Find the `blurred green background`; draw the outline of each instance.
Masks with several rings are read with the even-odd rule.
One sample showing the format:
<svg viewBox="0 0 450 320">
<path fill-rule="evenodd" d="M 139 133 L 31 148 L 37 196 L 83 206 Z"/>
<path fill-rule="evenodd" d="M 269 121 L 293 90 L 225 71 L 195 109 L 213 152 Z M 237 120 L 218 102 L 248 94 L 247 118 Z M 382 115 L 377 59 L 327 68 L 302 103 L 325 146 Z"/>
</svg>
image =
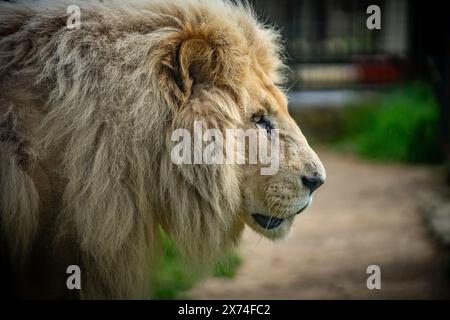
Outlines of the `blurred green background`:
<svg viewBox="0 0 450 320">
<path fill-rule="evenodd" d="M 304 133 L 313 144 L 323 143 L 331 146 L 334 150 L 344 152 L 352 152 L 362 157 L 375 160 L 411 163 L 440 163 L 444 158 L 439 145 L 439 134 L 438 130 L 439 118 L 439 108 L 430 86 L 422 82 L 401 85 L 379 92 L 376 97 L 356 103 L 349 103 L 340 107 L 329 110 L 325 108 L 300 108 L 290 112 L 301 126 Z"/>
</svg>

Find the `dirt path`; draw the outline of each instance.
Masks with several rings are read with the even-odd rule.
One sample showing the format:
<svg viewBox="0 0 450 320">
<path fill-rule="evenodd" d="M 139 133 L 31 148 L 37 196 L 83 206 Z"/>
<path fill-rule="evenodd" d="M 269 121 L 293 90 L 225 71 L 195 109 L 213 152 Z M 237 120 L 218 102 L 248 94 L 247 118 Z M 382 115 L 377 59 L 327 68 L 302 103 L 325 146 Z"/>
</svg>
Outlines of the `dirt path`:
<svg viewBox="0 0 450 320">
<path fill-rule="evenodd" d="M 243 262 L 233 280 L 210 279 L 191 290 L 190 297 L 202 299 L 344 299 L 375 298 L 441 298 L 450 296 L 447 257 L 434 243 L 424 224 L 418 208 L 422 191 L 434 185 L 440 179 L 436 172 L 427 168 L 395 165 L 378 165 L 350 157 L 333 154 L 324 150 L 318 150 L 327 170 L 327 182 L 316 194 L 312 206 L 298 218 L 289 239 L 274 243 L 260 237 L 247 229 L 240 250 Z M 382 290 L 368 290 L 366 286 L 366 267 L 372 264 L 380 265 Z"/>
</svg>

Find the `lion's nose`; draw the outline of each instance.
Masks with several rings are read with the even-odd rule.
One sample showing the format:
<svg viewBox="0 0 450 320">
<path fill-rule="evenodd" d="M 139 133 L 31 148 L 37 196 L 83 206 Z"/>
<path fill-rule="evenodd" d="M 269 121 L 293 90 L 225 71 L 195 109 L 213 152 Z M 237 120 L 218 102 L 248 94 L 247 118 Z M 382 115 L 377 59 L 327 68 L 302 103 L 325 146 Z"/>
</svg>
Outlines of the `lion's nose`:
<svg viewBox="0 0 450 320">
<path fill-rule="evenodd" d="M 309 189 L 311 193 L 321 186 L 324 182 L 324 178 L 320 175 L 318 174 L 313 175 L 315 176 L 308 176 L 304 175 L 301 179 L 304 186 Z"/>
</svg>

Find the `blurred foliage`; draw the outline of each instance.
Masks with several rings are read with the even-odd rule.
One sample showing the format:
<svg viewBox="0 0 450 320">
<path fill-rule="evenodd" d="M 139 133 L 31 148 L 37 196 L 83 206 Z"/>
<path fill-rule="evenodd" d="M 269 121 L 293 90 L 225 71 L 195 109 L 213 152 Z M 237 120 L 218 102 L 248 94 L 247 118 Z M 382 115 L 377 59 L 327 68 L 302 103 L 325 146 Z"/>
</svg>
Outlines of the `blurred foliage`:
<svg viewBox="0 0 450 320">
<path fill-rule="evenodd" d="M 443 159 L 439 146 L 438 128 L 439 112 L 437 104 L 430 88 L 423 84 L 414 84 L 396 90 L 383 97 L 379 106 L 368 106 L 355 110 L 348 109 L 344 118 L 345 135 L 354 145 L 355 151 L 362 156 L 374 159 L 415 163 L 437 163 Z"/>
<path fill-rule="evenodd" d="M 385 161 L 392 161 L 412 163 L 436 163 L 442 160 L 443 156 L 440 150 L 438 133 L 439 109 L 431 89 L 428 85 L 421 83 L 415 83 L 402 86 L 388 92 L 381 93 L 381 98 L 340 108 L 300 110 L 293 114 L 308 139 L 312 143 L 326 143 L 341 151 L 350 151 L 367 158 Z"/>
<path fill-rule="evenodd" d="M 180 255 L 173 240 L 168 235 L 161 231 L 162 249 L 162 254 L 158 263 L 156 272 L 153 276 L 152 283 L 152 290 L 150 294 L 151 299 L 189 299 L 185 292 L 190 289 L 198 282 L 203 279 L 206 273 L 214 277 L 227 278 L 233 277 L 237 268 L 241 264 L 241 259 L 237 254 L 232 252 L 225 255 L 213 266 L 212 270 L 203 270 L 187 266 Z"/>
<path fill-rule="evenodd" d="M 242 261 L 240 257 L 237 253 L 232 252 L 227 255 L 218 261 L 213 269 L 212 274 L 214 277 L 221 278 L 231 278 L 235 276 L 236 269 L 240 265 Z"/>
</svg>

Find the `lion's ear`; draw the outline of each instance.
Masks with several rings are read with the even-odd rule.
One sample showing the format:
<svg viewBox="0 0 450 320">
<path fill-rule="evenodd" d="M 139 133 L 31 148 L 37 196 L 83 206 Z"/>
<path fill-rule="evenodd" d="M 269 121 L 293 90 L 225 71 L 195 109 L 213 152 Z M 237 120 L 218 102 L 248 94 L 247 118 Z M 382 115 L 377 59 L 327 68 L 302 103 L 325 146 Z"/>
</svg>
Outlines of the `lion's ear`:
<svg viewBox="0 0 450 320">
<path fill-rule="evenodd" d="M 214 50 L 210 44 L 206 40 L 200 39 L 190 39 L 183 42 L 180 48 L 178 56 L 179 66 L 179 73 L 183 87 L 182 89 L 187 96 L 189 96 L 193 84 L 208 83 L 213 83 L 217 74 L 217 64 L 214 60 Z"/>
</svg>

